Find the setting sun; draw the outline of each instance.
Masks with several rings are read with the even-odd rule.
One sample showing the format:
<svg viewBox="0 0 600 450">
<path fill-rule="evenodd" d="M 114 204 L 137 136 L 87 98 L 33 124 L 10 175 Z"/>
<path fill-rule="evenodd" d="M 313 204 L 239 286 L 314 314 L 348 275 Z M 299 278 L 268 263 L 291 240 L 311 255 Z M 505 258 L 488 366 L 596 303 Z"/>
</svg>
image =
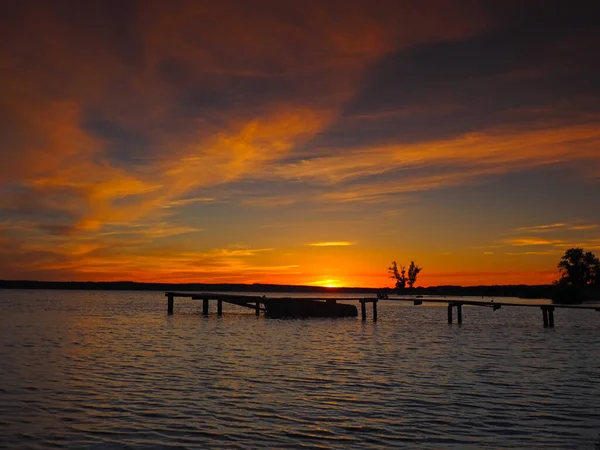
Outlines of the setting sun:
<svg viewBox="0 0 600 450">
<path fill-rule="evenodd" d="M 340 280 L 336 279 L 322 279 L 317 281 L 306 284 L 313 286 L 317 286 L 329 288 L 334 288 L 343 287 L 343 283 Z"/>
</svg>

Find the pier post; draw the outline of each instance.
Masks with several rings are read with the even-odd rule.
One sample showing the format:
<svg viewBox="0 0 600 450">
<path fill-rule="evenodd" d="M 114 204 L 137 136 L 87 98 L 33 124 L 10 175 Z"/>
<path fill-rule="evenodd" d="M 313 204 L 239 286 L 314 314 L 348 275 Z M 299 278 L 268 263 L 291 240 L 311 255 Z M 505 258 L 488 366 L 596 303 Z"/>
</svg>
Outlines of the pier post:
<svg viewBox="0 0 600 450">
<path fill-rule="evenodd" d="M 361 314 L 363 322 L 365 319 L 366 321 L 366 305 L 364 300 L 362 300 L 360 301 L 361 305 Z"/>
<path fill-rule="evenodd" d="M 218 299 L 217 302 L 217 314 L 218 316 L 222 316 L 223 311 L 222 310 L 222 300 Z"/>
<path fill-rule="evenodd" d="M 377 300 L 376 300 L 374 301 L 373 302 L 373 321 L 377 321 Z"/>
<path fill-rule="evenodd" d="M 542 307 L 543 319 L 543 327 L 546 328 L 547 328 L 549 324 L 548 323 L 548 312 L 546 308 L 544 307 Z"/>
<path fill-rule="evenodd" d="M 454 306 L 450 303 L 449 303 L 447 308 L 448 318 L 448 323 L 451 324 L 452 324 L 453 320 L 453 315 L 452 317 L 453 312 L 452 311 L 452 306 Z"/>
<path fill-rule="evenodd" d="M 203 313 L 204 315 L 208 315 L 209 313 L 209 301 L 206 297 L 204 300 L 203 298 Z"/>
<path fill-rule="evenodd" d="M 168 311 L 167 311 L 169 315 L 172 315 L 174 310 L 174 296 L 171 294 L 169 294 L 168 297 Z"/>
<path fill-rule="evenodd" d="M 255 314 L 256 316 L 260 316 L 260 301 L 257 300 L 255 306 Z"/>
<path fill-rule="evenodd" d="M 549 327 L 554 328 L 554 309 L 555 308 L 551 307 L 547 309 L 549 310 L 548 311 Z"/>
<path fill-rule="evenodd" d="M 457 304 L 457 318 L 458 324 L 462 324 L 462 304 L 458 303 L 460 304 Z"/>
</svg>

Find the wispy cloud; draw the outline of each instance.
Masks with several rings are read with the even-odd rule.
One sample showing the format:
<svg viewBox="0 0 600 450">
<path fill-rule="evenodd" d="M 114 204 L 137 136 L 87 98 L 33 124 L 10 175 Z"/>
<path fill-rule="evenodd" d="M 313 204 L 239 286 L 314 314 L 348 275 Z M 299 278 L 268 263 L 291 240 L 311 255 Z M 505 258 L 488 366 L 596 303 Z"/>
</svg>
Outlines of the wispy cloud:
<svg viewBox="0 0 600 450">
<path fill-rule="evenodd" d="M 504 254 L 511 256 L 518 256 L 539 255 L 548 255 L 559 254 L 561 250 L 548 250 L 546 251 L 536 251 L 514 252 L 507 252 Z"/>
<path fill-rule="evenodd" d="M 173 208 L 198 203 L 212 203 L 216 201 L 216 198 L 206 197 L 195 197 L 193 198 L 188 198 L 169 201 L 162 205 L 163 208 Z"/>
<path fill-rule="evenodd" d="M 558 244 L 556 244 L 556 247 L 563 248 L 567 248 L 578 247 L 586 249 L 591 248 L 598 248 L 600 245 L 600 240 L 590 239 L 591 240 L 581 241 L 571 241 Z"/>
<path fill-rule="evenodd" d="M 97 233 L 98 236 L 137 236 L 152 239 L 179 235 L 204 231 L 200 228 L 185 226 L 179 226 L 167 223 L 168 222 L 154 223 L 151 222 L 146 224 L 118 225 L 111 226 L 105 231 Z"/>
<path fill-rule="evenodd" d="M 275 208 L 284 206 L 288 206 L 292 205 L 297 202 L 293 195 L 289 195 L 273 196 L 260 196 L 244 199 L 241 203 L 245 205 L 254 206 L 264 208 Z"/>
<path fill-rule="evenodd" d="M 293 269 L 297 269 L 301 266 L 297 265 L 280 265 L 278 266 L 247 266 L 243 267 L 243 270 L 248 271 L 263 271 L 279 273 L 280 272 L 284 272 L 290 274 L 290 273 L 295 274 L 299 274 L 303 272 L 295 270 L 291 272 L 289 271 Z"/>
<path fill-rule="evenodd" d="M 557 127 L 549 124 L 547 129 L 528 131 L 518 128 L 489 129 L 478 133 L 467 134 L 450 139 L 412 144 L 397 144 L 377 147 L 345 149 L 343 153 L 331 149 L 332 156 L 319 157 L 270 168 L 264 175 L 334 185 L 363 179 L 361 187 L 353 192 L 346 188 L 341 192 L 336 188 L 328 197 L 339 200 L 365 200 L 392 193 L 429 190 L 445 186 L 463 185 L 486 176 L 554 164 L 586 160 L 594 167 L 599 163 L 596 157 L 597 144 L 600 140 L 600 129 L 599 124 Z M 403 169 L 401 180 L 395 184 L 380 176 Z M 544 159 L 539 157 L 542 148 L 545 155 Z M 435 173 L 442 166 L 445 172 Z"/>
<path fill-rule="evenodd" d="M 220 249 L 213 250 L 213 253 L 222 256 L 228 257 L 249 256 L 254 256 L 258 253 L 269 252 L 275 250 L 274 248 L 263 248 L 255 249 L 247 248 L 237 249 L 226 248 Z"/>
<path fill-rule="evenodd" d="M 596 224 L 591 224 L 587 225 L 575 225 L 571 227 L 571 230 L 580 231 L 589 230 L 593 230 L 598 228 L 598 225 Z"/>
<path fill-rule="evenodd" d="M 355 245 L 355 243 L 347 241 L 326 241 L 324 242 L 318 242 L 306 244 L 309 246 L 314 247 L 342 247 L 351 246 Z"/>
<path fill-rule="evenodd" d="M 521 227 L 516 229 L 517 232 L 548 232 L 553 231 L 564 228 L 568 225 L 564 223 L 552 223 L 554 224 L 534 225 L 536 226 Z"/>
<path fill-rule="evenodd" d="M 556 223 L 521 227 L 514 229 L 515 233 L 527 232 L 534 233 L 546 233 L 557 232 L 566 230 L 579 231 L 593 230 L 598 228 L 598 224 L 585 224 L 579 225 L 567 222 Z"/>
<path fill-rule="evenodd" d="M 509 240 L 508 243 L 514 246 L 531 246 L 552 245 L 558 245 L 564 242 L 561 240 L 553 240 L 538 238 L 520 238 L 518 239 Z"/>
</svg>

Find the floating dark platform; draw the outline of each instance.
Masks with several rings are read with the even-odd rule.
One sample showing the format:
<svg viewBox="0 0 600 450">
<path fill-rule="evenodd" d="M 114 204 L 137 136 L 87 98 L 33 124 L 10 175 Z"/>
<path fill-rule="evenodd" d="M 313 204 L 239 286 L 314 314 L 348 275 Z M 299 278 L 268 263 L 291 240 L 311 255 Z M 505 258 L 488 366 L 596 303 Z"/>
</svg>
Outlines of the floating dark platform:
<svg viewBox="0 0 600 450">
<path fill-rule="evenodd" d="M 313 300 L 304 298 L 300 299 L 296 298 L 282 298 L 270 299 L 266 298 L 261 301 L 265 307 L 266 315 L 273 318 L 296 317 L 355 317 L 359 314 L 356 306 L 348 304 L 338 303 L 334 300 Z"/>
</svg>

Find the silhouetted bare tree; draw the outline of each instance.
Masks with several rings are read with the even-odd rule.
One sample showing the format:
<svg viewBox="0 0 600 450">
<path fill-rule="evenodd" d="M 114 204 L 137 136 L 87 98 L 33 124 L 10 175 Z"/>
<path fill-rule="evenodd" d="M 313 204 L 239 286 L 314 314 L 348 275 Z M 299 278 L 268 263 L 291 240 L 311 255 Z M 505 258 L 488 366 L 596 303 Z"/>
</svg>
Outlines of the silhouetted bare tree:
<svg viewBox="0 0 600 450">
<path fill-rule="evenodd" d="M 408 278 L 407 273 L 405 266 L 401 265 L 399 270 L 396 261 L 392 261 L 392 265 L 388 268 L 388 272 L 391 278 L 396 280 L 395 290 L 399 293 L 403 293 L 408 283 L 408 288 L 412 288 L 416 282 L 418 274 L 422 271 L 422 268 L 418 266 L 412 260 L 409 267 L 408 272 Z"/>
<path fill-rule="evenodd" d="M 416 281 L 418 274 L 421 272 L 422 268 L 416 265 L 415 264 L 412 260 L 408 270 L 408 285 L 410 289 L 412 289 Z"/>
<path fill-rule="evenodd" d="M 392 261 L 392 265 L 388 268 L 388 272 L 391 278 L 396 280 L 395 287 L 397 293 L 403 292 L 406 286 L 406 270 L 404 266 L 400 266 L 400 272 L 398 268 L 396 261 Z"/>
</svg>

